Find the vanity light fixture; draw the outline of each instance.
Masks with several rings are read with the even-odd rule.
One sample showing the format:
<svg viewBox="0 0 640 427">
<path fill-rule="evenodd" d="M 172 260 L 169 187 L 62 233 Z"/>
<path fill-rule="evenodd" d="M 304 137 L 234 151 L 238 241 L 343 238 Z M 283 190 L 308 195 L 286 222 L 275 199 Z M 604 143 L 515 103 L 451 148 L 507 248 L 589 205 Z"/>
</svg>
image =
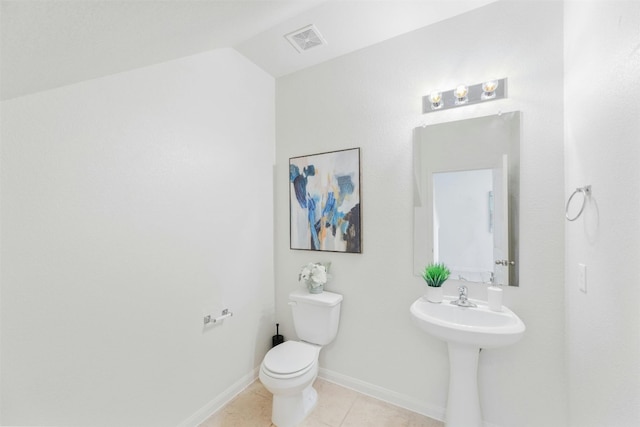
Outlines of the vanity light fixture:
<svg viewBox="0 0 640 427">
<path fill-rule="evenodd" d="M 423 96 L 423 114 L 435 111 L 447 109 L 505 98 L 507 97 L 507 77 L 500 79 L 492 79 L 485 82 L 467 86 L 463 84 L 459 85 L 454 89 L 446 91 L 435 91 L 426 96 Z"/>
</svg>

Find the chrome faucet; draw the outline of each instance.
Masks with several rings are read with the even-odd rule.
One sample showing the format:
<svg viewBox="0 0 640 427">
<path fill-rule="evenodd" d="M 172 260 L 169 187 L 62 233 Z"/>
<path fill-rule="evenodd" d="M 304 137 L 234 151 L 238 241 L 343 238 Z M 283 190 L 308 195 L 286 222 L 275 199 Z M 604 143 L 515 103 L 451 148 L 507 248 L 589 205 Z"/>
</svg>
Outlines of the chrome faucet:
<svg viewBox="0 0 640 427">
<path fill-rule="evenodd" d="M 460 306 L 461 307 L 476 307 L 478 306 L 474 303 L 469 301 L 467 296 L 467 292 L 468 290 L 466 286 L 459 286 L 458 289 L 459 293 L 459 297 L 458 300 L 452 301 L 451 300 L 451 304 Z"/>
</svg>

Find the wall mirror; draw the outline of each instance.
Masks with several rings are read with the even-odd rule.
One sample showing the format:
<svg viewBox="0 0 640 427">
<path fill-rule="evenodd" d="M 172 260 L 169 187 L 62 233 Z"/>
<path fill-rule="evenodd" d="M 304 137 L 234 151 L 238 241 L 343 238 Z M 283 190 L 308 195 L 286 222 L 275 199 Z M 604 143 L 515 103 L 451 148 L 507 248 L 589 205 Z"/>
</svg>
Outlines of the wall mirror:
<svg viewBox="0 0 640 427">
<path fill-rule="evenodd" d="M 519 234 L 519 193 L 520 111 L 415 128 L 414 136 L 414 274 L 421 275 L 429 262 L 444 262 L 451 271 L 450 279 L 474 283 L 491 283 L 518 286 L 519 252 L 518 238 Z"/>
</svg>

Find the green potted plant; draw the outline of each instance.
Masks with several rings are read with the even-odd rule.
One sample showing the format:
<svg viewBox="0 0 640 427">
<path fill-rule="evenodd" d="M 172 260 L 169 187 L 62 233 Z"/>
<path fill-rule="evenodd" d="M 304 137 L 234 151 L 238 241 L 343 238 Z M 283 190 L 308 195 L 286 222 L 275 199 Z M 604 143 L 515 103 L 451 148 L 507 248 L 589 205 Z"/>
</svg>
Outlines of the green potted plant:
<svg viewBox="0 0 640 427">
<path fill-rule="evenodd" d="M 444 263 L 431 263 L 426 266 L 423 274 L 423 278 L 428 285 L 426 297 L 428 301 L 435 303 L 441 303 L 443 298 L 442 284 L 449 278 L 450 272 Z"/>
</svg>

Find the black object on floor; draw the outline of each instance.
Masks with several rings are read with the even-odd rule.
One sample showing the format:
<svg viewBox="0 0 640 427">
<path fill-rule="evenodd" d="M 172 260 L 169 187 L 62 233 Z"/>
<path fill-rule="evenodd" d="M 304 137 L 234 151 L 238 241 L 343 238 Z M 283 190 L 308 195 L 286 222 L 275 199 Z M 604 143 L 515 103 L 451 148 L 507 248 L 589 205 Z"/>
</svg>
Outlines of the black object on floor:
<svg viewBox="0 0 640 427">
<path fill-rule="evenodd" d="M 274 347 L 284 342 L 284 336 L 279 334 L 279 325 L 277 322 L 276 327 L 276 336 L 275 334 L 272 338 L 272 347 Z"/>
</svg>

